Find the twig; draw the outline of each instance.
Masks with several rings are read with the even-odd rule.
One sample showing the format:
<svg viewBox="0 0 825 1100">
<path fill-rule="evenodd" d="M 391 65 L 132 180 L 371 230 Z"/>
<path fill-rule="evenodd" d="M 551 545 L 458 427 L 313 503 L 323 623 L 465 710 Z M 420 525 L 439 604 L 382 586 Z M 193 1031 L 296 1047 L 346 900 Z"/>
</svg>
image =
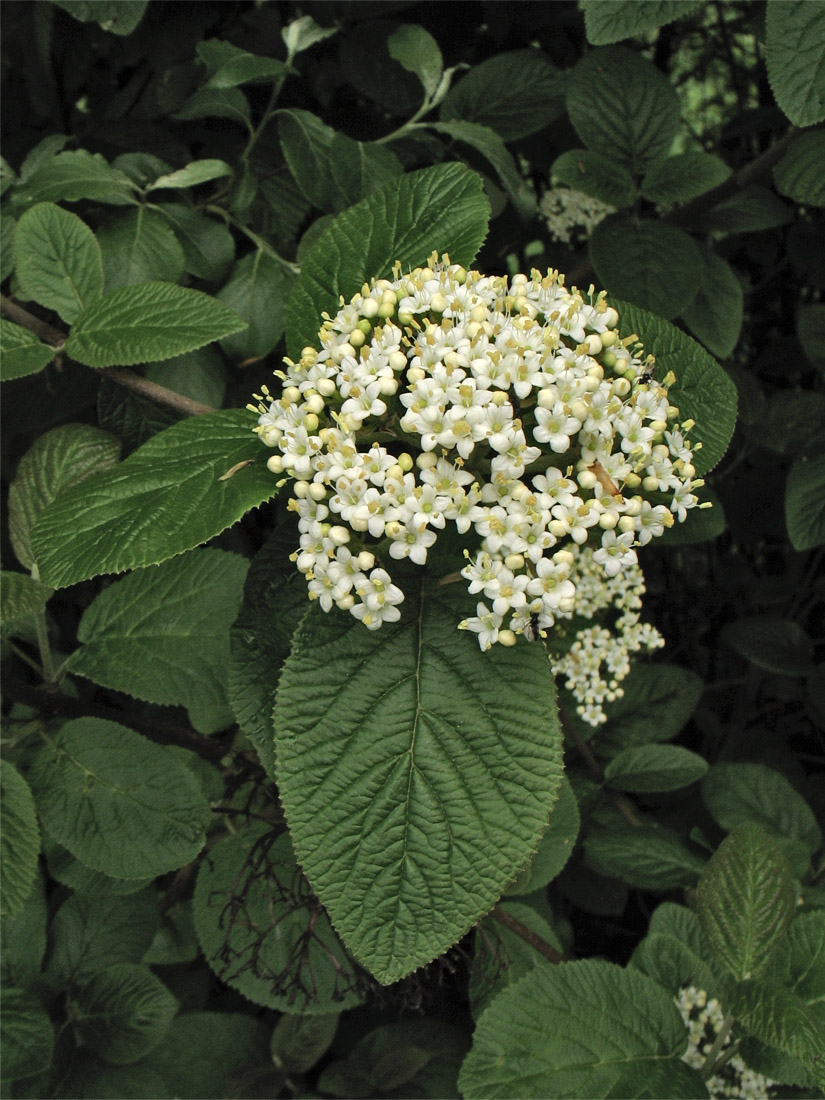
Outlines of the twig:
<svg viewBox="0 0 825 1100">
<path fill-rule="evenodd" d="M 566 961 L 565 957 L 538 935 L 520 921 L 496 906 L 492 909 L 488 915 L 512 931 L 524 940 L 555 965 Z"/>
<path fill-rule="evenodd" d="M 66 339 L 66 334 L 34 316 L 12 300 L 4 296 L 0 296 L 0 312 L 10 320 L 22 327 L 32 332 L 57 350 L 62 349 Z"/>
</svg>

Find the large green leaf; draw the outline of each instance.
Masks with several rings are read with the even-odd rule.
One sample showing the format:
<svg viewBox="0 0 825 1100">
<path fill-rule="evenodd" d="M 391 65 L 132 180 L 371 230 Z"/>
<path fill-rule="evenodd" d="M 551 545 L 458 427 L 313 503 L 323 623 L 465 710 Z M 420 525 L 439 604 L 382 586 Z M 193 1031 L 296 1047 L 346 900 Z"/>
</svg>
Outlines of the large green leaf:
<svg viewBox="0 0 825 1100">
<path fill-rule="evenodd" d="M 193 858 L 202 847 L 211 813 L 193 773 L 170 752 L 119 724 L 94 717 L 66 722 L 57 738 L 37 752 L 29 777 L 40 817 L 45 829 L 75 856 L 94 869 L 117 878 L 153 877 L 178 868 Z"/>
<path fill-rule="evenodd" d="M 703 0 L 583 0 L 587 41 L 596 46 L 609 45 L 627 38 L 644 35 L 691 13 L 701 6 Z"/>
<path fill-rule="evenodd" d="M 696 243 L 684 230 L 654 220 L 641 220 L 629 214 L 617 214 L 606 218 L 597 225 L 590 239 L 589 252 L 596 274 L 611 295 L 620 296 L 643 308 L 668 319 L 682 312 L 695 298 L 700 288 L 702 273 L 702 256 Z"/>
<path fill-rule="evenodd" d="M 471 1051 L 463 1065 L 459 1080 L 462 1095 L 469 1100 L 520 1097 L 530 1098 L 655 1097 L 702 1097 L 708 1095 L 698 1075 L 680 1060 L 688 1041 L 684 1024 L 671 996 L 655 982 L 641 974 L 601 960 L 589 959 L 552 967 L 537 968 L 499 994 L 478 1022 Z"/>
<path fill-rule="evenodd" d="M 0 806 L 2 864 L 0 862 L 0 917 L 14 916 L 21 911 L 31 891 L 36 876 L 40 846 L 40 837 L 34 800 L 28 784 L 11 763 L 4 761 L 0 770 L 0 791 L 2 795 Z"/>
<path fill-rule="evenodd" d="M 702 681 L 695 673 L 675 665 L 662 664 L 650 665 L 637 664 L 623 683 L 624 695 L 607 709 L 608 721 L 593 740 L 592 746 L 598 754 L 612 755 L 628 746 L 670 740 L 678 734 L 695 710 L 703 691 Z"/>
<path fill-rule="evenodd" d="M 166 203 L 157 205 L 160 213 L 169 220 L 183 249 L 186 271 L 198 278 L 217 283 L 226 276 L 235 254 L 235 244 L 231 233 L 226 225 L 182 203 Z"/>
<path fill-rule="evenodd" d="M 232 723 L 226 695 L 226 683 L 229 654 L 229 628 L 237 614 L 248 562 L 237 555 L 213 549 L 198 549 L 149 569 L 134 572 L 103 590 L 83 615 L 77 633 L 82 646 L 70 656 L 68 669 L 101 685 L 156 704 L 186 706 L 194 728 L 207 734 Z"/>
<path fill-rule="evenodd" d="M 790 869 L 778 846 L 764 830 L 752 822 L 746 822 L 735 829 L 722 843 L 706 867 L 698 884 L 697 913 L 715 957 L 738 981 L 758 976 L 766 969 L 772 952 L 784 934 L 795 910 L 795 893 Z"/>
<path fill-rule="evenodd" d="M 221 340 L 222 350 L 237 363 L 247 359 L 263 357 L 273 350 L 283 334 L 286 317 L 286 308 L 293 277 L 282 265 L 261 249 L 244 257 L 236 263 L 228 281 L 215 297 L 227 306 L 248 324 L 245 330 L 228 336 Z"/>
<path fill-rule="evenodd" d="M 446 122 L 430 123 L 429 128 L 473 149 L 489 163 L 497 174 L 499 182 L 511 201 L 516 211 L 527 217 L 535 208 L 535 199 L 525 180 L 518 171 L 515 160 L 497 133 L 488 126 L 462 120 L 451 120 Z"/>
<path fill-rule="evenodd" d="M 207 68 L 207 86 L 215 88 L 232 88 L 250 81 L 286 75 L 293 70 L 284 61 L 249 52 L 218 38 L 197 43 L 196 50 L 199 58 Z"/>
<path fill-rule="evenodd" d="M 675 996 L 683 985 L 693 984 L 705 990 L 711 995 L 724 997 L 730 981 L 725 974 L 715 969 L 710 960 L 712 954 L 696 913 L 685 906 L 663 901 L 653 912 L 646 936 L 633 952 L 630 965 L 651 977 Z"/>
<path fill-rule="evenodd" d="M 800 203 L 816 206 L 825 206 L 825 134 L 820 129 L 812 132 L 799 135 L 793 142 L 783 157 L 775 166 L 773 172 L 776 184 L 781 193 Z"/>
<path fill-rule="evenodd" d="M 530 858 L 529 862 L 504 892 L 507 896 L 520 896 L 542 889 L 560 873 L 572 853 L 580 829 L 580 816 L 577 802 L 570 783 L 565 776 L 560 787 L 558 799 L 551 814 L 548 827 L 540 841 L 537 850 Z"/>
<path fill-rule="evenodd" d="M 99 367 L 161 361 L 198 348 L 246 328 L 246 322 L 233 311 L 212 297 L 199 291 L 162 282 L 146 282 L 139 285 L 119 287 L 106 293 L 77 318 L 66 344 L 66 353 L 87 366 Z"/>
<path fill-rule="evenodd" d="M 324 1014 L 352 1007 L 362 1000 L 363 975 L 345 954 L 317 900 L 311 894 L 297 867 L 288 834 L 277 836 L 259 823 L 251 828 L 224 838 L 212 849 L 200 869 L 194 897 L 194 916 L 198 938 L 208 962 L 219 978 L 253 1002 L 290 1013 Z"/>
<path fill-rule="evenodd" d="M 64 9 L 74 18 L 82 22 L 96 21 L 102 29 L 120 36 L 130 35 L 139 24 L 145 12 L 149 0 L 56 0 L 58 6 Z"/>
<path fill-rule="evenodd" d="M 38 372 L 55 357 L 56 349 L 44 343 L 30 331 L 5 319 L 0 319 L 0 380 L 7 382 Z"/>
<path fill-rule="evenodd" d="M 110 166 L 100 154 L 92 154 L 85 150 L 61 152 L 39 164 L 36 168 L 14 192 L 14 207 L 25 207 L 38 202 L 72 202 L 87 199 L 114 205 L 127 205 L 136 202 L 136 186 L 125 173 Z"/>
<path fill-rule="evenodd" d="M 2 953 L 0 969 L 2 973 L 2 984 L 15 986 L 26 989 L 37 988 L 41 980 L 41 971 L 47 944 L 47 907 L 44 874 L 38 870 L 35 875 L 34 884 L 22 908 L 16 916 L 2 918 Z"/>
<path fill-rule="evenodd" d="M 277 780 L 299 861 L 347 946 L 383 982 L 393 982 L 443 952 L 486 912 L 535 849 L 556 796 L 561 776 L 561 742 L 551 673 L 541 647 L 496 648 L 486 654 L 456 625 L 461 615 L 439 586 L 422 581 L 409 584 L 401 620 L 372 633 L 346 615 L 327 616 L 312 607 L 297 632 L 279 684 L 275 711 Z"/>
<path fill-rule="evenodd" d="M 312 112 L 298 109 L 281 111 L 278 116 L 278 133 L 284 158 L 296 183 L 306 198 L 313 206 L 328 212 L 336 208 L 336 189 L 331 166 L 331 152 L 335 131 Z"/>
<path fill-rule="evenodd" d="M 825 1089 L 825 1068 L 822 1057 L 825 1020 L 822 1003 L 811 1005 L 789 990 L 773 982 L 756 979 L 740 983 L 735 989 L 732 1008 L 744 1029 L 763 1042 L 798 1059 L 821 1089 Z"/>
<path fill-rule="evenodd" d="M 34 995 L 4 983 L 0 998 L 3 1022 L 2 1035 L 2 1060 L 4 1080 L 13 1081 L 37 1076 L 49 1068 L 54 1048 L 54 1033 L 52 1023 L 39 998 Z"/>
<path fill-rule="evenodd" d="M 311 250 L 294 285 L 287 312 L 287 338 L 290 354 L 297 358 L 302 347 L 317 344 L 323 311 L 337 311 L 340 294 L 346 298 L 357 292 L 366 280 L 389 275 L 396 259 L 406 268 L 425 263 L 432 251 L 449 252 L 452 262 L 470 264 L 488 231 L 489 203 L 483 194 L 481 178 L 462 165 L 453 163 L 427 168 L 392 181 L 334 219 Z"/>
<path fill-rule="evenodd" d="M 119 1065 L 137 1062 L 162 1039 L 178 1009 L 178 1003 L 166 987 L 147 967 L 128 963 L 116 963 L 100 971 L 78 990 L 72 1000 L 72 1015 L 74 1024 L 83 1038 L 85 1045 L 106 1061 Z"/>
<path fill-rule="evenodd" d="M 825 4 L 805 0 L 768 0 L 766 20 L 766 53 L 768 77 L 778 104 L 795 126 L 808 126 L 825 119 Z"/>
<path fill-rule="evenodd" d="M 98 234 L 102 256 L 107 290 L 149 282 L 155 280 L 176 284 L 183 273 L 185 262 L 183 249 L 175 234 L 161 215 L 142 206 L 116 216 L 102 226 Z"/>
<path fill-rule="evenodd" d="M 825 910 L 819 909 L 796 914 L 784 939 L 779 943 L 771 961 L 769 975 L 789 988 L 808 1004 L 825 1003 Z"/>
<path fill-rule="evenodd" d="M 544 128 L 562 113 L 564 105 L 564 74 L 551 63 L 544 52 L 537 48 L 500 53 L 472 67 L 450 91 L 441 105 L 440 116 L 442 121 L 458 119 L 490 127 L 506 142 L 517 140 Z"/>
<path fill-rule="evenodd" d="M 38 203 L 22 215 L 15 228 L 14 245 L 17 276 L 23 296 L 57 312 L 66 323 L 70 324 L 101 295 L 103 288 L 103 272 L 100 249 L 92 231 L 80 218 L 52 203 Z"/>
<path fill-rule="evenodd" d="M 729 264 L 709 248 L 703 246 L 701 250 L 703 265 L 698 293 L 690 304 L 682 310 L 682 318 L 693 335 L 704 344 L 713 355 L 725 359 L 732 353 L 738 341 L 742 326 L 744 307 L 744 295 L 742 285 Z"/>
<path fill-rule="evenodd" d="M 620 314 L 620 330 L 623 337 L 637 332 L 647 352 L 656 356 L 658 378 L 672 370 L 677 378 L 669 390 L 670 400 L 680 409 L 681 421 L 691 417 L 697 422 L 689 434 L 694 445 L 694 466 L 700 476 L 712 469 L 724 455 L 733 433 L 737 411 L 737 392 L 734 383 L 721 367 L 698 343 L 669 323 L 632 304 L 614 302 Z M 695 447 L 696 442 L 702 442 L 701 450 Z"/>
<path fill-rule="evenodd" d="M 589 148 L 613 157 L 636 174 L 642 174 L 667 154 L 679 128 L 680 108 L 676 91 L 661 72 L 641 54 L 620 46 L 610 46 L 587 52 L 568 76 L 566 97 L 569 116 L 575 130 Z"/>
<path fill-rule="evenodd" d="M 708 765 L 704 758 L 680 746 L 656 744 L 629 746 L 614 756 L 605 768 L 605 776 L 610 787 L 618 790 L 636 793 L 651 793 L 675 790 L 685 787 L 701 779 L 707 773 Z"/>
<path fill-rule="evenodd" d="M 341 133 L 335 132 L 330 150 L 332 175 L 337 191 L 337 209 L 343 209 L 361 200 L 395 177 L 403 174 L 403 168 L 399 159 L 387 146 L 372 142 L 357 141 Z"/>
<path fill-rule="evenodd" d="M 773 615 L 758 614 L 746 616 L 726 625 L 722 632 L 722 638 L 742 656 L 757 667 L 780 675 L 803 676 L 811 672 L 814 666 L 814 648 L 813 641 L 803 628 L 793 621 Z"/>
<path fill-rule="evenodd" d="M 439 87 L 443 71 L 443 59 L 437 42 L 423 27 L 413 24 L 402 24 L 387 40 L 388 51 L 391 57 L 402 65 L 404 69 L 415 74 L 421 82 L 428 99 L 432 99 Z"/>
<path fill-rule="evenodd" d="M 240 612 L 230 631 L 230 660 L 228 678 L 228 695 L 238 724 L 251 741 L 267 773 L 273 777 L 275 763 L 272 716 L 277 682 L 281 667 L 290 649 L 292 636 L 308 605 L 307 587 L 289 557 L 299 543 L 295 524 L 288 523 L 279 527 L 254 558 L 247 577 Z"/>
<path fill-rule="evenodd" d="M 159 563 L 195 547 L 220 533 L 278 490 L 265 464 L 266 453 L 252 430 L 256 417 L 247 410 L 233 409 L 187 419 L 156 435 L 116 468 L 63 495 L 41 515 L 33 536 L 34 553 L 43 581 L 59 588 L 105 572 L 118 572 Z"/>
<path fill-rule="evenodd" d="M 105 967 L 121 962 L 138 963 L 162 926 L 156 889 L 150 888 L 126 896 L 101 894 L 97 891 L 75 892 L 63 902 L 51 922 L 50 939 L 49 978 L 64 986 L 79 983 Z"/>
<path fill-rule="evenodd" d="M 32 531 L 41 514 L 58 496 L 95 474 L 112 468 L 118 463 L 120 443 L 109 433 L 85 424 L 70 423 L 61 425 L 40 436 L 21 459 L 9 492 L 8 505 L 9 535 L 17 558 L 25 568 L 31 570 L 35 563 L 31 542 Z"/>
<path fill-rule="evenodd" d="M 785 503 L 786 522 L 789 538 L 795 550 L 803 551 L 815 548 L 825 543 L 825 454 L 819 454 L 812 457 L 802 456 L 794 462 L 787 479 Z"/>
<path fill-rule="evenodd" d="M 637 193 L 633 178 L 627 169 L 615 163 L 614 159 L 588 149 L 571 149 L 561 154 L 553 163 L 551 171 L 553 181 L 582 192 L 618 209 L 631 206 Z"/>
<path fill-rule="evenodd" d="M 0 574 L 0 622 L 13 630 L 15 622 L 26 616 L 42 611 L 54 591 L 27 574 L 3 570 Z"/>
<path fill-rule="evenodd" d="M 643 890 L 669 890 L 694 884 L 702 873 L 704 861 L 674 830 L 652 823 L 633 826 L 617 822 L 608 827 L 592 827 L 583 842 L 586 866 L 600 875 L 619 878 L 633 888 Z"/>
</svg>

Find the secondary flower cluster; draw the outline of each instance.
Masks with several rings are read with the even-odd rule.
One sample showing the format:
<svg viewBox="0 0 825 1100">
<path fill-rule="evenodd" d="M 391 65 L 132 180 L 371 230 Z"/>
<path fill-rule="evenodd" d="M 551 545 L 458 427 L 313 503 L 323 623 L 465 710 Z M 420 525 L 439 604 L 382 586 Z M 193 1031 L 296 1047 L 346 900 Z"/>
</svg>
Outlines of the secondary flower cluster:
<svg viewBox="0 0 825 1100">
<path fill-rule="evenodd" d="M 647 543 L 698 503 L 688 430 L 666 393 L 673 376 L 657 382 L 636 337 L 620 339 L 617 313 L 601 295 L 566 288 L 559 273 L 489 277 L 432 255 L 429 266 L 369 283 L 320 328 L 320 350 L 305 347 L 297 364 L 287 359 L 281 395 L 259 395 L 257 434 L 275 453 L 267 463 L 272 473 L 295 479 L 292 506 L 299 516 L 300 544 L 293 558 L 321 607 L 347 609 L 371 630 L 398 619 L 403 595 L 387 569 L 396 558 L 423 565 L 440 532 L 450 523 L 474 550 L 460 574 L 478 597 L 477 614 L 459 625 L 476 633 L 482 649 L 541 634 L 574 611 L 582 574 L 579 549 L 587 545 L 602 576 L 613 579 L 637 565 L 635 546 Z"/>
<path fill-rule="evenodd" d="M 705 990 L 690 985 L 682 988 L 674 1000 L 688 1028 L 688 1048 L 682 1060 L 694 1069 L 702 1069 L 724 1024 L 724 1013 L 718 999 L 710 998 Z M 740 1055 L 734 1054 L 717 1073 L 705 1081 L 710 1096 L 716 1098 L 741 1098 L 745 1100 L 764 1100 L 770 1096 L 770 1090 L 776 1083 L 748 1067 Z M 720 1053 L 732 1042 L 729 1034 L 722 1045 Z"/>
<path fill-rule="evenodd" d="M 566 187 L 553 187 L 544 192 L 539 204 L 539 209 L 545 220 L 551 237 L 560 243 L 568 245 L 575 241 L 589 239 L 597 225 L 610 214 L 615 212 L 615 208 L 585 193 Z"/>
</svg>

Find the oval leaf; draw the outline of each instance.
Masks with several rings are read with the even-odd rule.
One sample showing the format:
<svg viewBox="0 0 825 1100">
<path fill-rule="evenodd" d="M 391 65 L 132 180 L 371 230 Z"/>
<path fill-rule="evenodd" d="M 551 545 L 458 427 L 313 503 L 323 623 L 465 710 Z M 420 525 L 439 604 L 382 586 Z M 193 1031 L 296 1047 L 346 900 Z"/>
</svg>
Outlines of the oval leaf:
<svg viewBox="0 0 825 1100">
<path fill-rule="evenodd" d="M 0 863 L 0 917 L 13 916 L 21 911 L 31 891 L 37 870 L 40 847 L 40 837 L 34 800 L 27 783 L 11 763 L 4 761 L 0 773 L 0 791 L 2 798 L 0 805 L 2 863 Z"/>
<path fill-rule="evenodd" d="M 142 1058 L 162 1039 L 178 1009 L 178 1003 L 166 987 L 146 966 L 119 962 L 102 970 L 80 989 L 73 999 L 73 1019 L 87 1047 L 106 1061 L 116 1064 L 130 1064 Z"/>
<path fill-rule="evenodd" d="M 618 753 L 605 767 L 605 777 L 612 788 L 633 793 L 651 793 L 672 791 L 688 786 L 702 778 L 708 772 L 708 764 L 701 756 L 679 746 L 654 744 L 641 746 L 632 746 Z"/>
<path fill-rule="evenodd" d="M 792 466 L 787 479 L 785 503 L 786 524 L 790 540 L 795 550 L 805 551 L 825 544 L 825 453 L 810 458 L 802 455 Z"/>
<path fill-rule="evenodd" d="M 752 615 L 725 626 L 722 632 L 722 638 L 747 660 L 759 668 L 781 675 L 794 676 L 805 676 L 814 668 L 814 649 L 812 640 L 799 624 L 775 616 L 763 615 Z"/>
<path fill-rule="evenodd" d="M 779 106 L 795 126 L 810 126 L 825 118 L 825 84 L 822 79 L 825 66 L 825 5 L 804 0 L 769 0 L 766 15 L 766 56 L 769 81 Z"/>
<path fill-rule="evenodd" d="M 397 624 L 372 633 L 346 616 L 325 616 L 313 608 L 300 626 L 280 680 L 275 711 L 277 780 L 299 861 L 348 947 L 384 982 L 393 982 L 443 952 L 489 909 L 538 844 L 561 779 L 561 743 L 552 678 L 543 648 L 530 646 L 485 653 L 455 626 L 459 618 L 441 588 L 421 582 L 420 592 L 408 591 L 408 611 Z"/>
<path fill-rule="evenodd" d="M 30 331 L 5 319 L 0 319 L 0 380 L 7 382 L 38 372 L 55 357 L 56 348 L 44 343 Z"/>
<path fill-rule="evenodd" d="M 693 12 L 702 5 L 702 0 L 583 0 L 587 41 L 596 46 L 613 44 L 624 39 L 646 34 Z"/>
<path fill-rule="evenodd" d="M 65 723 L 58 738 L 37 753 L 29 776 L 40 816 L 46 830 L 83 863 L 114 878 L 153 877 L 178 868 L 193 858 L 202 847 L 211 813 L 193 773 L 170 752 L 119 724 L 91 717 Z"/>
<path fill-rule="evenodd" d="M 246 323 L 234 311 L 202 292 L 161 282 L 150 282 L 116 289 L 105 294 L 77 318 L 66 344 L 66 353 L 86 366 L 98 367 L 160 361 L 199 348 L 220 338 L 245 329 Z"/>
<path fill-rule="evenodd" d="M 159 563 L 195 547 L 220 533 L 273 494 L 273 479 L 265 464 L 263 448 L 252 431 L 256 415 L 237 408 L 190 418 L 153 437 L 116 468 L 61 496 L 39 519 L 33 537 L 34 552 L 43 582 L 59 588 L 106 572 L 118 572 Z"/>
<path fill-rule="evenodd" d="M 38 203 L 22 215 L 15 228 L 14 244 L 17 276 L 23 296 L 56 311 L 66 323 L 70 324 L 103 293 L 103 272 L 100 248 L 92 231 L 80 218 L 52 203 Z"/>
</svg>

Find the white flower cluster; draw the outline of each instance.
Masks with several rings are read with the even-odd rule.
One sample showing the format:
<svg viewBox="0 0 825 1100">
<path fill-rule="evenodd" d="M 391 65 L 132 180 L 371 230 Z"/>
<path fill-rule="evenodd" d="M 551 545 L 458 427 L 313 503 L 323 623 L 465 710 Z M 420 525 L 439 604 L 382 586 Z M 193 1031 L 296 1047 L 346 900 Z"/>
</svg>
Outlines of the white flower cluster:
<svg viewBox="0 0 825 1100">
<path fill-rule="evenodd" d="M 674 1000 L 688 1029 L 688 1048 L 682 1059 L 692 1068 L 702 1069 L 724 1022 L 724 1013 L 718 999 L 710 998 L 705 990 L 690 985 L 682 988 Z M 710 1096 L 714 1098 L 741 1098 L 745 1100 L 769 1100 L 771 1088 L 777 1083 L 747 1067 L 740 1055 L 734 1054 L 725 1063 L 716 1074 L 705 1081 Z M 729 1034 L 722 1045 L 722 1051 L 731 1044 L 731 1038 Z"/>
<path fill-rule="evenodd" d="M 569 650 L 560 658 L 550 658 L 554 673 L 566 677 L 565 687 L 572 692 L 577 702 L 577 713 L 588 725 L 597 726 L 606 721 L 605 705 L 624 695 L 620 683 L 631 671 L 630 655 L 643 650 L 649 652 L 665 645 L 664 638 L 653 625 L 639 621 L 645 587 L 642 571 L 638 564 L 630 564 L 621 572 L 608 577 L 597 562 L 591 547 L 583 546 L 578 551 L 575 565 L 576 615 L 589 620 L 611 609 L 620 613 L 611 626 L 593 625 L 579 629 Z"/>
<path fill-rule="evenodd" d="M 615 212 L 615 208 L 591 196 L 577 190 L 566 187 L 554 187 L 544 193 L 539 204 L 539 209 L 546 222 L 551 238 L 562 244 L 571 244 L 574 238 L 589 239 L 596 226 L 610 214 Z"/>
<path fill-rule="evenodd" d="M 477 615 L 458 625 L 477 633 L 480 647 L 515 644 L 517 634 L 538 635 L 575 610 L 577 548 L 590 544 L 593 561 L 609 579 L 636 565 L 635 546 L 645 544 L 697 504 L 691 448 L 685 436 L 694 422 L 678 423 L 678 410 L 667 401 L 669 378 L 654 382 L 652 359 L 642 360 L 637 337 L 619 339 L 617 313 L 601 295 L 566 288 L 558 273 L 489 277 L 432 256 L 429 266 L 367 284 L 319 330 L 321 350 L 305 347 L 298 364 L 288 360 L 281 395 L 259 395 L 257 434 L 275 453 L 267 463 L 273 473 L 295 479 L 292 506 L 299 516 L 300 545 L 293 558 L 308 582 L 310 597 L 351 612 L 372 630 L 399 618 L 403 595 L 386 570 L 392 559 L 408 558 L 422 566 L 438 535 L 449 523 L 478 550 L 461 571 L 471 593 L 478 594 Z"/>
</svg>

